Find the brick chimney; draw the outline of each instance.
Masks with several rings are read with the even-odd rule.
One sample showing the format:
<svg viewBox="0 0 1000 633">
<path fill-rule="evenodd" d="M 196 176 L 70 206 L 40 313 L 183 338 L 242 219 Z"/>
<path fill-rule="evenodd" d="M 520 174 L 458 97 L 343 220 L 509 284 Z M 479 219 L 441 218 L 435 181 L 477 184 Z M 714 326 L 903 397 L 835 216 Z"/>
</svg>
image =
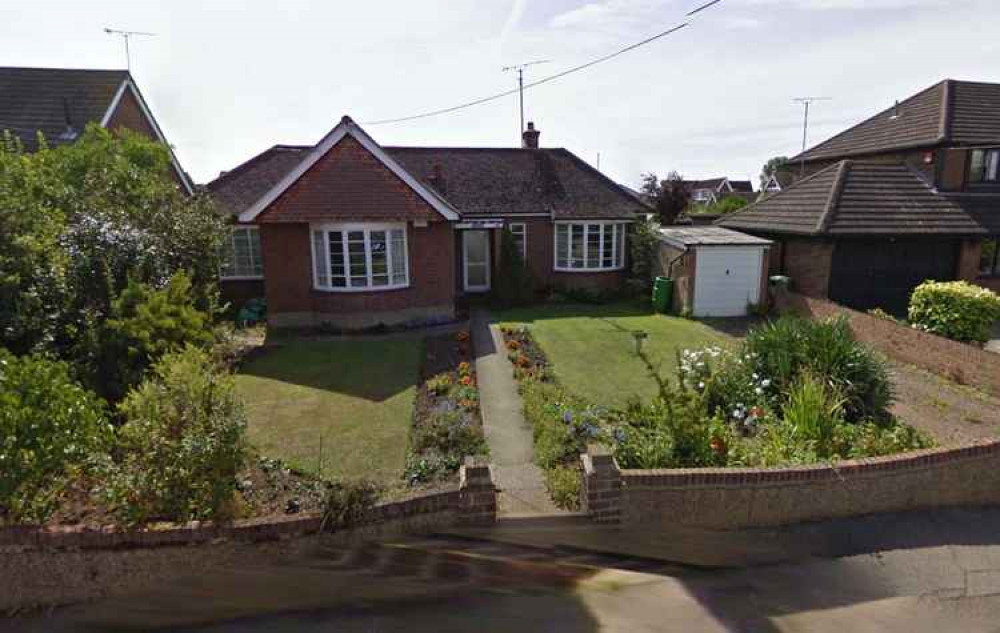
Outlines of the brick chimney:
<svg viewBox="0 0 1000 633">
<path fill-rule="evenodd" d="M 522 147 L 528 149 L 539 149 L 539 141 L 540 131 L 536 130 L 533 122 L 529 121 L 527 124 L 527 128 L 522 134 Z"/>
</svg>

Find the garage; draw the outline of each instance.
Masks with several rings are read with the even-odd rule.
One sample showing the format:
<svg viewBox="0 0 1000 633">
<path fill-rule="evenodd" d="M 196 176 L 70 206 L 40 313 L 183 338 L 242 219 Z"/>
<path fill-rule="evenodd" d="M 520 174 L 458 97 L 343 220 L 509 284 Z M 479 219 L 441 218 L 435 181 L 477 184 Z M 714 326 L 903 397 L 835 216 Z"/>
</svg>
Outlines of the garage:
<svg viewBox="0 0 1000 633">
<path fill-rule="evenodd" d="M 700 317 L 734 317 L 747 315 L 748 306 L 759 304 L 766 286 L 767 258 L 771 244 L 769 240 L 716 226 L 686 226 L 682 227 L 664 227 L 659 230 L 661 243 L 660 263 L 663 274 L 674 281 L 672 304 L 674 312 Z"/>
<path fill-rule="evenodd" d="M 829 298 L 835 302 L 859 310 L 880 308 L 898 316 L 905 316 L 911 294 L 914 288 L 925 280 L 951 280 L 956 278 L 959 244 L 958 240 L 936 239 L 893 239 L 889 240 L 838 240 L 835 245 L 831 264 Z"/>
</svg>

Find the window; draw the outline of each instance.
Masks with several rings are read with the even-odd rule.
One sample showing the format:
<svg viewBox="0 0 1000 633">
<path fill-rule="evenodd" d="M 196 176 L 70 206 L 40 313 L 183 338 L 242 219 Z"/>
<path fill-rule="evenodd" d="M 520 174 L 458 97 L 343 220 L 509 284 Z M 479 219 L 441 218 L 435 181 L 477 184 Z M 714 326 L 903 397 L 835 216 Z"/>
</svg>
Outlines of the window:
<svg viewBox="0 0 1000 633">
<path fill-rule="evenodd" d="M 225 279 L 235 279 L 262 278 L 263 272 L 259 232 L 258 227 L 238 226 L 232 228 L 228 240 L 224 245 L 222 254 L 223 262 L 220 269 L 220 278 Z"/>
<path fill-rule="evenodd" d="M 589 222 L 585 223 L 556 223 L 555 242 L 555 269 L 561 271 L 584 271 L 617 270 L 624 267 L 625 259 L 625 235 L 628 224 L 619 222 Z"/>
<path fill-rule="evenodd" d="M 373 225 L 343 225 L 313 226 L 312 231 L 312 245 L 314 276 L 314 284 L 317 289 L 334 291 L 385 290 L 409 286 L 407 260 L 406 229 L 404 224 Z"/>
<path fill-rule="evenodd" d="M 521 254 L 523 260 L 527 261 L 526 240 L 526 224 L 522 223 L 508 223 L 508 229 L 513 236 L 515 242 Z"/>
<path fill-rule="evenodd" d="M 972 151 L 970 169 L 969 179 L 971 183 L 996 183 L 1000 182 L 1000 149 L 992 149 L 986 150 L 978 149 Z"/>
<path fill-rule="evenodd" d="M 983 241 L 981 247 L 980 274 L 984 276 L 1000 276 L 1000 239 L 988 239 Z"/>
</svg>

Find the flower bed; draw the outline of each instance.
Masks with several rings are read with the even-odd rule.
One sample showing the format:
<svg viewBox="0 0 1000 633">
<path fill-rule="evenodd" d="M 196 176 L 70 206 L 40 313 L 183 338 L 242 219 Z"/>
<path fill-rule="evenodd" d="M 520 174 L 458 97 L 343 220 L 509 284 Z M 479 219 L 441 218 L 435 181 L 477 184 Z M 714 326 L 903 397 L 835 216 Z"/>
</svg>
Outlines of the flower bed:
<svg viewBox="0 0 1000 633">
<path fill-rule="evenodd" d="M 404 477 L 409 486 L 420 486 L 453 478 L 467 455 L 483 455 L 488 451 L 483 432 L 478 389 L 474 367 L 471 361 L 471 347 L 468 331 L 464 330 L 453 336 L 440 336 L 426 339 L 424 360 L 421 371 L 421 383 L 418 388 L 409 442 L 409 447 Z"/>
<path fill-rule="evenodd" d="M 565 470 L 576 467 L 577 457 L 591 441 L 608 445 L 622 469 L 645 469 L 744 466 L 761 467 L 829 463 L 844 459 L 883 456 L 933 446 L 930 438 L 893 418 L 888 411 L 893 398 L 887 370 L 880 358 L 853 339 L 845 323 L 834 321 L 818 323 L 785 319 L 755 328 L 740 349 L 729 351 L 716 347 L 681 352 L 676 380 L 659 377 L 660 395 L 649 402 L 633 401 L 620 410 L 597 406 L 562 389 L 553 378 L 542 353 L 527 330 L 503 330 L 524 399 L 526 418 L 534 425 L 536 462 L 546 471 L 553 499 L 564 502 L 572 497 Z"/>
</svg>

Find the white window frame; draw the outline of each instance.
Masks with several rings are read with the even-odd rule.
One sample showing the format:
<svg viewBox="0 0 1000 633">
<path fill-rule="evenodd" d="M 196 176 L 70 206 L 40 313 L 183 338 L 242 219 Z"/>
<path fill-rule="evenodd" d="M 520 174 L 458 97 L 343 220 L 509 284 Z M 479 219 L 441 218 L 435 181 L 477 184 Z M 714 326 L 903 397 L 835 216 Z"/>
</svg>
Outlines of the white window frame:
<svg viewBox="0 0 1000 633">
<path fill-rule="evenodd" d="M 220 280 L 227 281 L 252 280 L 258 280 L 263 279 L 263 267 L 261 247 L 255 254 L 253 248 L 254 241 L 251 239 L 249 254 L 251 261 L 251 269 L 256 268 L 259 261 L 261 270 L 261 274 L 226 274 L 226 265 L 220 264 L 219 276 Z M 228 237 L 228 242 L 227 247 L 230 253 L 235 257 L 235 245 L 233 241 L 235 234 L 241 232 L 256 233 L 258 238 L 256 243 L 260 246 L 260 238 L 259 227 L 255 225 L 232 225 Z M 225 259 L 226 254 L 222 255 Z"/>
<path fill-rule="evenodd" d="M 521 239 L 521 252 L 522 260 L 527 261 L 527 224 L 523 222 L 513 222 L 508 224 L 508 230 L 514 235 L 519 235 Z M 515 231 L 515 227 L 519 227 L 519 232 Z"/>
<path fill-rule="evenodd" d="M 408 233 L 406 223 L 327 223 L 310 225 L 309 238 L 311 257 L 312 288 L 317 291 L 338 293 L 379 292 L 408 288 L 410 284 L 408 246 Z M 341 287 L 332 286 L 332 266 L 329 255 L 329 241 L 331 232 L 339 232 L 343 233 L 364 231 L 367 286 L 351 286 L 351 275 L 349 270 L 345 268 L 345 281 L 348 285 Z M 386 263 L 389 285 L 374 286 L 370 237 L 371 231 L 386 231 Z M 403 235 L 403 270 L 404 282 L 395 284 L 391 283 L 397 272 L 392 267 L 392 237 L 390 232 L 394 230 L 401 230 Z M 314 237 L 315 232 L 322 232 L 323 253 L 327 285 L 321 285 L 317 276 L 318 255 Z M 348 240 L 343 239 L 345 266 L 349 266 L 349 256 L 346 245 Z"/>
<path fill-rule="evenodd" d="M 563 221 L 554 223 L 553 236 L 553 269 L 558 272 L 583 273 L 619 271 L 625 269 L 627 257 L 627 231 L 631 222 L 616 220 L 591 220 L 589 221 Z M 600 225 L 598 267 L 591 267 L 587 266 L 589 259 L 589 228 L 594 225 Z M 573 233 L 573 226 L 582 226 L 583 250 L 582 255 L 583 267 L 572 267 Z M 567 226 L 566 257 L 566 266 L 559 266 L 558 235 L 560 226 Z M 610 239 L 612 246 L 612 267 L 604 267 L 604 244 L 606 239 Z M 621 231 L 626 232 L 621 240 L 617 239 L 617 234 Z M 607 230 L 608 226 L 617 226 L 617 229 Z M 618 248 L 619 241 L 623 246 L 620 252 Z"/>
</svg>

